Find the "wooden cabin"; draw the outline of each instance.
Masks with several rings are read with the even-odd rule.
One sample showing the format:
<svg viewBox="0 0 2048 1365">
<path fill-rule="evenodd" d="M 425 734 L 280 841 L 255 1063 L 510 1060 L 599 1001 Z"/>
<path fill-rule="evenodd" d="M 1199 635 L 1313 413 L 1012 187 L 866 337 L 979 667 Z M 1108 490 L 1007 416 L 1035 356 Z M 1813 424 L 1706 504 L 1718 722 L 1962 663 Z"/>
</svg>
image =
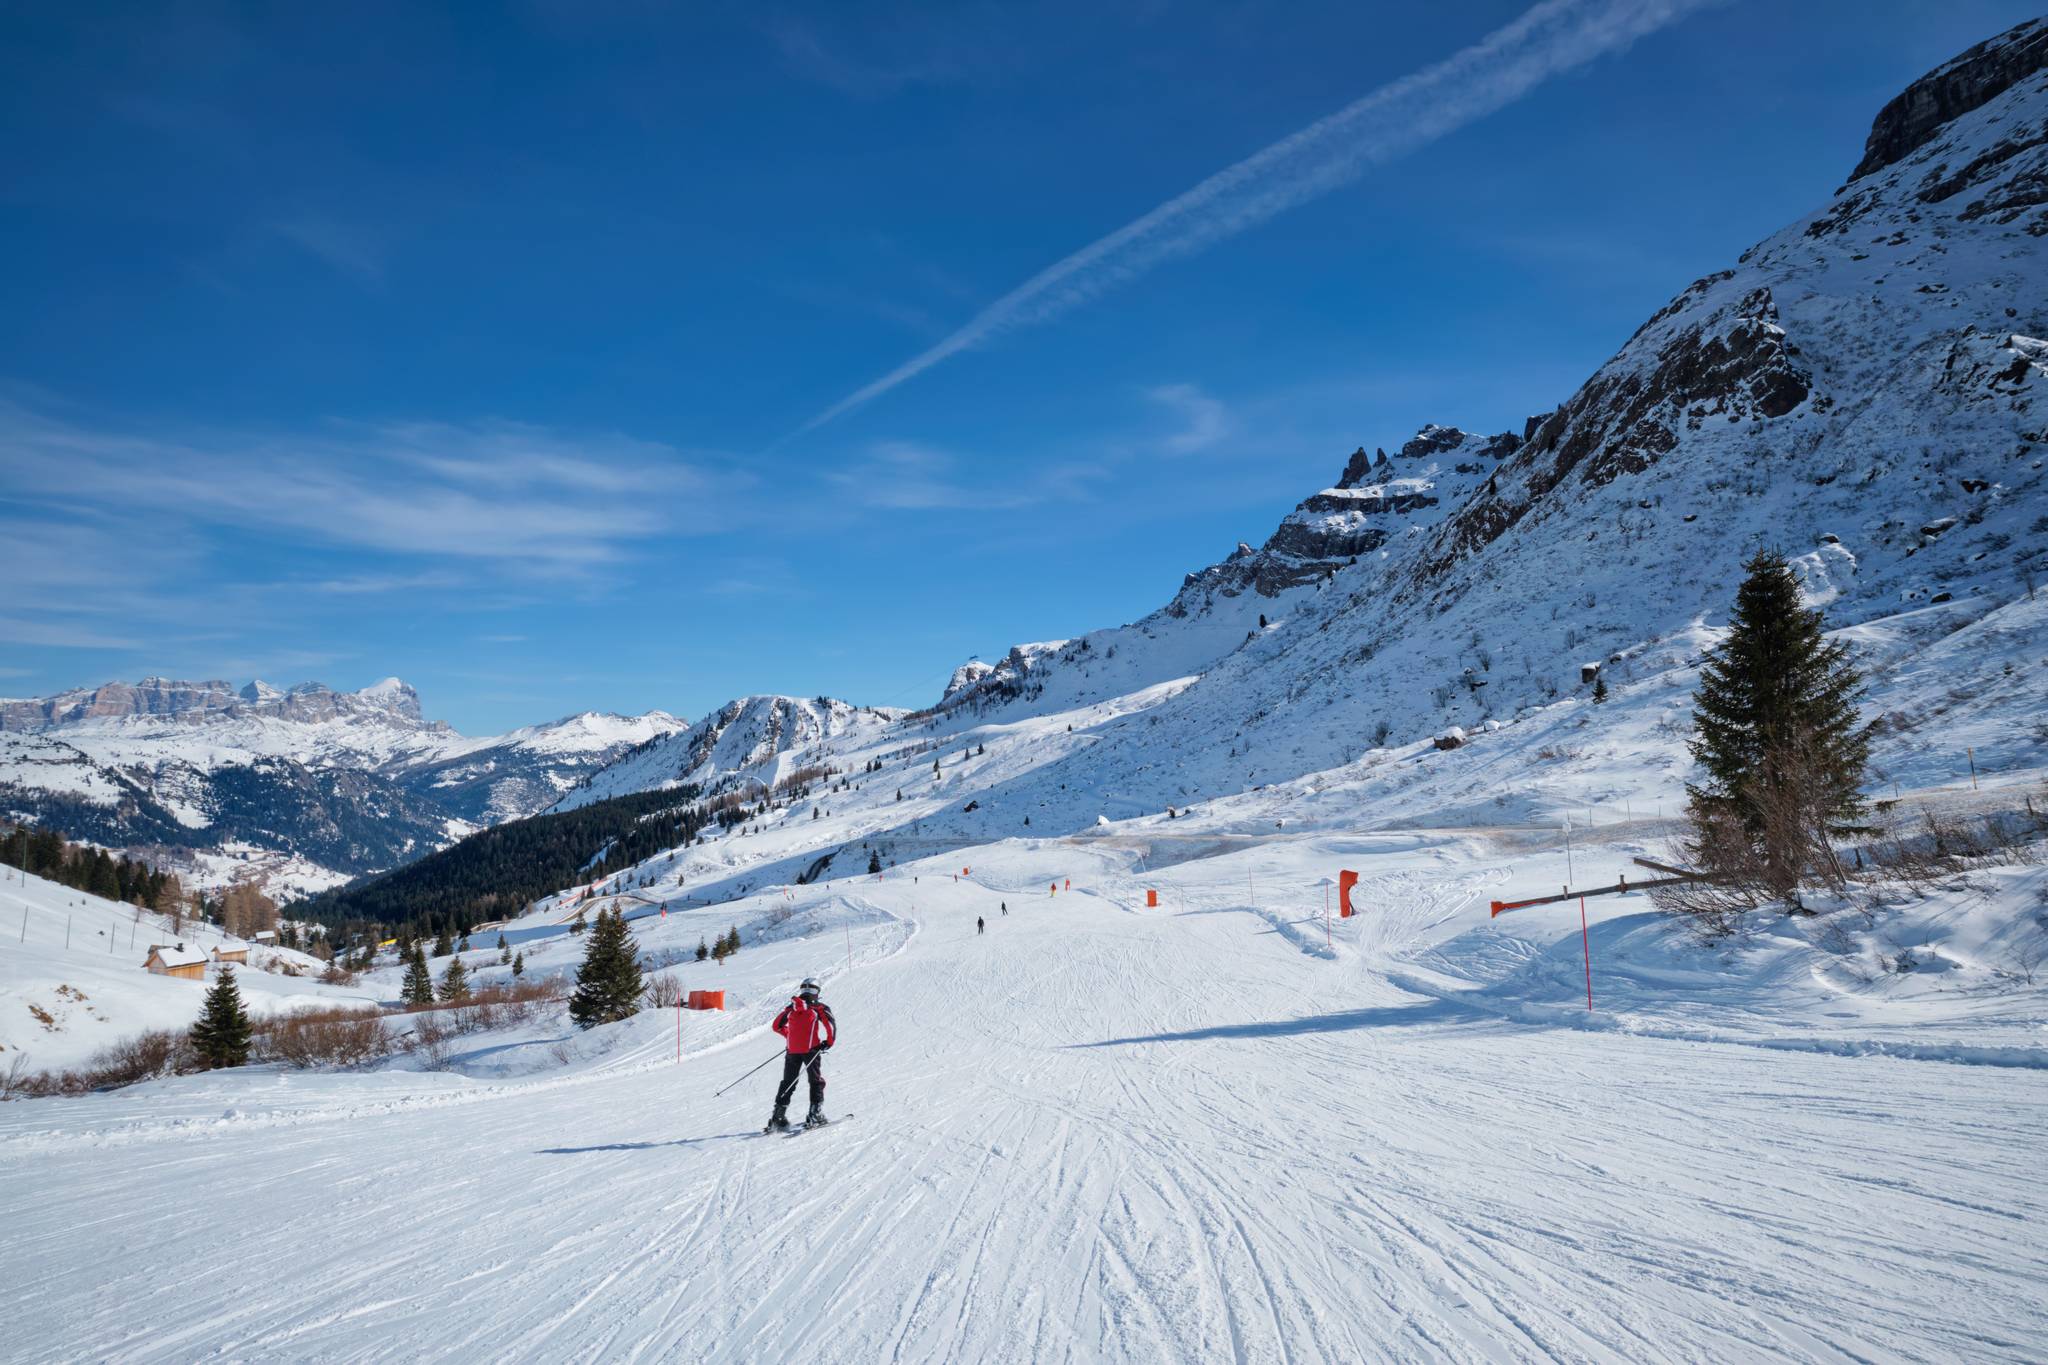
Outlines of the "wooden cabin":
<svg viewBox="0 0 2048 1365">
<path fill-rule="evenodd" d="M 172 945 L 152 945 L 145 967 L 152 974 L 199 980 L 204 979 L 208 962 L 206 954 L 197 948 L 189 948 L 182 944 Z"/>
<path fill-rule="evenodd" d="M 215 947 L 211 955 L 213 962 L 246 965 L 248 961 L 248 947 L 228 947 L 224 945 Z"/>
</svg>

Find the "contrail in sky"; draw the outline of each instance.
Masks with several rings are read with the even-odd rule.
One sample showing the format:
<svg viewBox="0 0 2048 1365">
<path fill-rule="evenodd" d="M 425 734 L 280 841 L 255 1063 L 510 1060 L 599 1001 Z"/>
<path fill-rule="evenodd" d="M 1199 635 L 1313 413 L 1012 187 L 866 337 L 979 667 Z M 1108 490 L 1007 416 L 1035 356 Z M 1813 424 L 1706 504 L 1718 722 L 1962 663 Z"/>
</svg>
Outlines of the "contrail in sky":
<svg viewBox="0 0 2048 1365">
<path fill-rule="evenodd" d="M 1050 320 L 1171 259 L 1188 256 L 1353 180 L 1372 167 L 1419 148 L 1513 102 L 1549 78 L 1584 65 L 1719 0 L 1542 0 L 1518 19 L 1443 61 L 1393 82 L 1200 182 L 1196 186 L 1049 267 L 1001 297 L 943 340 L 815 415 L 784 440 L 801 436 L 878 397 L 954 355 L 1016 328 Z"/>
</svg>

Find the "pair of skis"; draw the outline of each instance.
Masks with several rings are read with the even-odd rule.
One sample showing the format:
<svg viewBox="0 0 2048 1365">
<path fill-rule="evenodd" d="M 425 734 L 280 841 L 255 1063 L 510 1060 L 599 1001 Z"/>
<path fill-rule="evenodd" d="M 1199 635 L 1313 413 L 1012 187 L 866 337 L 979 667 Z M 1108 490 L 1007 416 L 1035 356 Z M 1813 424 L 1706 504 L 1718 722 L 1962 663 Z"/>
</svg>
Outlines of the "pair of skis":
<svg viewBox="0 0 2048 1365">
<path fill-rule="evenodd" d="M 762 1130 L 761 1136 L 780 1135 L 790 1138 L 794 1138 L 812 1130 L 844 1123 L 854 1115 L 843 1114 L 834 1119 L 821 1118 L 816 1122 L 807 1122 L 791 1125 L 784 1129 L 778 1129 L 772 1126 L 767 1127 Z"/>
</svg>

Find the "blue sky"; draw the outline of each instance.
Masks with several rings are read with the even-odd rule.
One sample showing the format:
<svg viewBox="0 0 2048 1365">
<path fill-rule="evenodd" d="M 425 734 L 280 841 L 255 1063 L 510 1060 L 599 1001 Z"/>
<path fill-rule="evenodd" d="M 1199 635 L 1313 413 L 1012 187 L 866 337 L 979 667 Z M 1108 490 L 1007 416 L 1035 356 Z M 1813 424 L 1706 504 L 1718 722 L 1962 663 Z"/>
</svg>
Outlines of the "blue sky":
<svg viewBox="0 0 2048 1365">
<path fill-rule="evenodd" d="M 753 690 L 922 705 L 964 657 L 1134 619 L 1336 475 L 1353 446 L 1394 445 L 1426 421 L 1499 431 L 1559 402 L 1671 294 L 1827 197 L 1855 163 L 1875 110 L 1925 68 L 2031 14 L 2033 4 L 1596 0 L 1440 5 L 1079 4 L 528 4 L 7 6 L 0 26 L 0 538 L 0 692 L 18 696 L 150 673 L 360 686 L 392 673 L 416 683 L 430 715 L 479 733 L 589 708 L 695 714 Z M 1348 108 L 1305 141 L 1229 170 Z"/>
</svg>

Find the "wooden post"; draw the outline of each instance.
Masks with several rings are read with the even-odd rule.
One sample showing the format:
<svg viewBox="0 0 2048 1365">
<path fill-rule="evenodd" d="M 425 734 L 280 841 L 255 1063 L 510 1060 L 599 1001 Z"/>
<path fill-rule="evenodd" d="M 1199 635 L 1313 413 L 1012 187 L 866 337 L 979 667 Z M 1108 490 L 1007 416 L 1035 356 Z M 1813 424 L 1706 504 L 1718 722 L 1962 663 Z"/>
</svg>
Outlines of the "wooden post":
<svg viewBox="0 0 2048 1365">
<path fill-rule="evenodd" d="M 1584 953 L 1587 991 L 1587 1008 L 1590 1013 L 1593 1008 L 1592 985 L 1590 971 L 1590 951 L 1586 917 L 1585 897 L 1581 896 L 1580 903 L 1582 918 L 1582 949 Z"/>
<path fill-rule="evenodd" d="M 1977 776 L 1974 766 L 1974 755 L 1973 748 L 1966 746 L 1966 755 L 1968 759 L 1973 791 L 1978 790 Z"/>
</svg>

